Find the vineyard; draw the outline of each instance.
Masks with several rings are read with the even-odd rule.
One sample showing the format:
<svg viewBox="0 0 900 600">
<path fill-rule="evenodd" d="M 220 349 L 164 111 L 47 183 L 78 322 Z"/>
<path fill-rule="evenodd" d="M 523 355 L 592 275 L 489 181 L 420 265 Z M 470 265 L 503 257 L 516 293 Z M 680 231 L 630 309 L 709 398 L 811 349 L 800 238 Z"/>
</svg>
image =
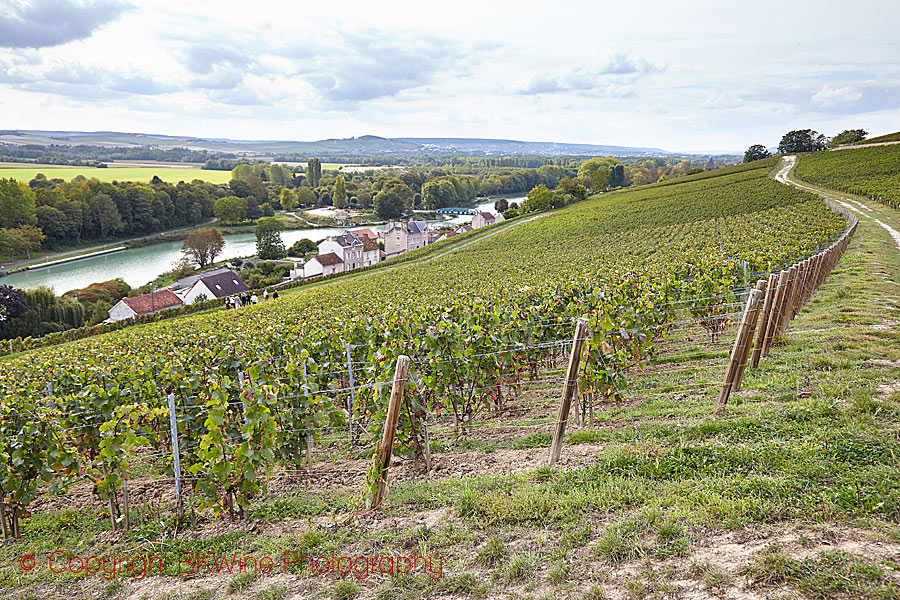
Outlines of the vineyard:
<svg viewBox="0 0 900 600">
<path fill-rule="evenodd" d="M 796 174 L 806 181 L 868 198 L 895 209 L 900 209 L 900 145 L 888 145 L 844 150 L 834 153 L 814 153 L 803 158 L 796 170 Z"/>
<path fill-rule="evenodd" d="M 306 450 L 338 433 L 350 443 L 368 449 L 384 426 L 397 357 L 412 357 L 395 443 L 395 451 L 428 460 L 428 422 L 460 439 L 479 427 L 481 417 L 513 408 L 524 386 L 561 383 L 560 367 L 572 342 L 574 320 L 585 317 L 589 329 L 578 386 L 581 418 L 590 418 L 596 403 L 619 399 L 627 388 L 627 374 L 657 359 L 675 355 L 702 340 L 728 347 L 723 332 L 734 325 L 755 279 L 812 254 L 846 228 L 846 221 L 814 197 L 768 180 L 771 160 L 750 169 L 743 166 L 700 181 L 610 194 L 524 224 L 455 254 L 426 263 L 321 288 L 237 312 L 213 313 L 109 334 L 5 361 L 0 383 L 5 398 L 0 425 L 4 533 L 22 536 L 21 517 L 40 493 L 59 494 L 78 482 L 90 481 L 106 504 L 112 528 L 128 525 L 127 482 L 148 460 L 176 483 L 179 514 L 184 512 L 181 483 L 191 481 L 191 508 L 243 518 L 253 499 L 265 493 L 265 474 L 274 468 L 295 469 L 307 462 Z M 381 473 L 373 466 L 367 485 L 375 486 Z"/>
</svg>

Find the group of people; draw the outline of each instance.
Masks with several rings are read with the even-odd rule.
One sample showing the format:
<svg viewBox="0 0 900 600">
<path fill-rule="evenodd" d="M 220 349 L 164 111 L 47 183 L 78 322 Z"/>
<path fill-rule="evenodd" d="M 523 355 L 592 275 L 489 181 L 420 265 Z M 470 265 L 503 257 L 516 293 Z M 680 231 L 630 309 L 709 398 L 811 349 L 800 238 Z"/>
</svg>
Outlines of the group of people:
<svg viewBox="0 0 900 600">
<path fill-rule="evenodd" d="M 260 300 L 256 293 L 252 292 L 253 293 L 242 293 L 238 295 L 229 296 L 225 298 L 225 308 L 228 309 L 251 305 L 252 304 L 258 304 Z M 268 301 L 270 296 L 268 289 L 263 291 L 263 301 Z M 273 300 L 279 297 L 277 290 L 273 290 L 271 297 Z"/>
</svg>

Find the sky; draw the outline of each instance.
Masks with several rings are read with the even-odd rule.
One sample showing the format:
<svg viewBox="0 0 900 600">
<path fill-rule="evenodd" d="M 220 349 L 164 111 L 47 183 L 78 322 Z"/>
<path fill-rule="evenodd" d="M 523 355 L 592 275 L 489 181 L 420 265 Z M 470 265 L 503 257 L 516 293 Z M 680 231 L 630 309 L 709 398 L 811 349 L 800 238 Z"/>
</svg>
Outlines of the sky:
<svg viewBox="0 0 900 600">
<path fill-rule="evenodd" d="M 786 131 L 810 128 L 831 136 L 845 129 L 864 128 L 874 136 L 900 130 L 900 2 L 894 0 L 693 1 L 499 1 L 495 0 L 291 2 L 128 0 L 0 0 L 0 129 L 119 131 L 217 138 L 311 140 L 372 135 L 387 137 L 470 137 L 656 147 L 674 151 L 741 151 L 753 143 L 775 146 Z"/>
</svg>

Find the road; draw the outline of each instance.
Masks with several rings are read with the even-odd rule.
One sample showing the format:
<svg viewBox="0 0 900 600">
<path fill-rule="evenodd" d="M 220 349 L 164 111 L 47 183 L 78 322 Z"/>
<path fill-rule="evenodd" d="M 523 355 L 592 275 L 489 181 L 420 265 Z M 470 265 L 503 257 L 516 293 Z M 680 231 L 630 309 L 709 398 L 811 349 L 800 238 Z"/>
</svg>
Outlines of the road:
<svg viewBox="0 0 900 600">
<path fill-rule="evenodd" d="M 775 178 L 779 182 L 796 187 L 800 189 L 814 193 L 841 205 L 861 217 L 866 218 L 876 223 L 887 231 L 892 237 L 900 252 L 900 231 L 878 218 L 877 212 L 865 204 L 846 195 L 832 190 L 820 189 L 793 179 L 791 173 L 797 161 L 797 157 L 793 155 L 783 156 L 783 163 Z"/>
</svg>

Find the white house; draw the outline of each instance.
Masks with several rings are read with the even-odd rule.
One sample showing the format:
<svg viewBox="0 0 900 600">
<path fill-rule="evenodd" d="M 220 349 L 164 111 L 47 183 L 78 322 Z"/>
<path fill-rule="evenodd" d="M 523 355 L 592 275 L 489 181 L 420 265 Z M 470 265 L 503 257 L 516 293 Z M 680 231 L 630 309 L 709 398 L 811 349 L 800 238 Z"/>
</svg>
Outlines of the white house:
<svg viewBox="0 0 900 600">
<path fill-rule="evenodd" d="M 331 252 L 324 254 L 320 254 L 312 257 L 304 264 L 303 271 L 303 277 L 308 278 L 318 276 L 329 275 L 345 271 L 344 262 L 337 254 Z"/>
<path fill-rule="evenodd" d="M 136 316 L 155 313 L 166 309 L 179 307 L 183 305 L 183 301 L 169 289 L 164 289 L 148 294 L 122 299 L 108 311 L 110 321 L 118 321 L 131 318 Z"/>
<path fill-rule="evenodd" d="M 183 296 L 185 304 L 193 304 L 200 295 L 204 296 L 208 300 L 229 296 L 247 291 L 250 289 L 240 278 L 238 274 L 233 271 L 229 270 L 227 271 L 207 276 L 202 276 L 185 292 Z"/>
<path fill-rule="evenodd" d="M 348 233 L 337 236 L 331 236 L 327 238 L 318 245 L 318 255 L 333 253 L 339 257 L 344 264 L 343 270 L 351 270 L 363 266 L 363 257 L 364 245 L 361 239 L 354 234 Z"/>
<path fill-rule="evenodd" d="M 426 246 L 428 242 L 428 235 L 426 231 L 426 225 L 425 221 L 417 221 L 411 220 L 407 222 L 396 222 L 392 220 L 385 226 L 383 232 L 386 256 L 391 256 Z"/>
<path fill-rule="evenodd" d="M 333 236 L 329 237 L 318 245 L 318 255 L 333 253 L 343 260 L 343 270 L 347 271 L 372 265 L 380 261 L 380 254 L 377 242 L 367 235 L 359 236 L 352 232 L 348 232 L 339 236 Z"/>
<path fill-rule="evenodd" d="M 498 223 L 504 220 L 502 215 L 495 215 L 489 212 L 484 212 L 482 211 L 475 215 L 471 225 L 473 229 L 477 229 Z"/>
</svg>

